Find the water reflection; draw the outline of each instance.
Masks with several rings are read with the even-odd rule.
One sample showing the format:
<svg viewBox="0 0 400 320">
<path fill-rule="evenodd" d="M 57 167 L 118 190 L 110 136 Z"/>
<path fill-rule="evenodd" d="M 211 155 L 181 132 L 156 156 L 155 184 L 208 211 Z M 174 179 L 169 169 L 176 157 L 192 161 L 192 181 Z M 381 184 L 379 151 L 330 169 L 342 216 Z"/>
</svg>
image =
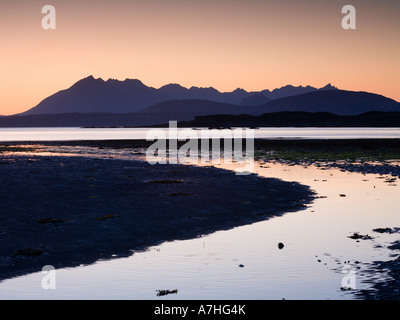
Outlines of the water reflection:
<svg viewBox="0 0 400 320">
<path fill-rule="evenodd" d="M 258 161 L 254 171 L 261 176 L 278 178 L 287 181 L 296 181 L 312 187 L 320 197 L 306 210 L 289 214 L 251 225 L 220 232 L 192 240 L 170 242 L 135 254 L 131 257 L 110 261 L 104 261 L 85 267 L 57 270 L 57 289 L 50 292 L 42 289 L 40 285 L 43 274 L 33 274 L 5 281 L 0 284 L 0 299 L 26 298 L 46 299 L 164 299 L 156 296 L 156 290 L 177 288 L 180 292 L 165 299 L 352 299 L 354 295 L 340 290 L 343 277 L 343 267 L 350 265 L 355 268 L 357 289 L 367 288 L 368 284 L 363 281 L 371 275 L 363 273 L 362 265 L 377 260 L 390 259 L 391 252 L 386 247 L 388 243 L 399 240 L 399 234 L 383 234 L 373 233 L 373 229 L 381 227 L 398 227 L 398 202 L 399 186 L 395 183 L 384 182 L 394 177 L 374 174 L 361 174 L 311 165 L 295 165 Z M 60 147 L 35 145 L 36 150 L 25 154 L 48 156 L 56 155 L 71 156 L 109 157 L 123 159 L 143 159 L 143 150 L 120 150 L 79 147 Z M 356 241 L 348 237 L 355 232 L 372 235 L 373 239 Z M 284 249 L 278 249 L 278 243 L 284 243 Z M 232 169 L 222 163 L 218 167 Z"/>
<path fill-rule="evenodd" d="M 66 141 L 89 140 L 131 140 L 146 139 L 147 134 L 151 128 L 83 128 L 68 127 L 64 128 L 0 128 L 0 141 L 6 142 L 27 141 Z M 400 128 L 260 128 L 254 130 L 255 138 L 282 139 L 379 139 L 391 139 L 400 138 Z M 218 130 L 211 130 L 203 135 L 204 138 L 218 134 Z M 178 131 L 187 129 L 189 128 L 179 128 Z M 208 128 L 192 128 L 202 130 Z M 168 133 L 168 128 L 164 130 Z"/>
</svg>

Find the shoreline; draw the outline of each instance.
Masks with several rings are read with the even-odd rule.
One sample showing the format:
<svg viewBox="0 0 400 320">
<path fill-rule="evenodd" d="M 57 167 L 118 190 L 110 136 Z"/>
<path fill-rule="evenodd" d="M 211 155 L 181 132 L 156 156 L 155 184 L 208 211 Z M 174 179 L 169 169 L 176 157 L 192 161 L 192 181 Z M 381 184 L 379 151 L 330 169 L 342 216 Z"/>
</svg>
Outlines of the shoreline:
<svg viewBox="0 0 400 320">
<path fill-rule="evenodd" d="M 336 168 L 350 172 L 357 172 L 362 174 L 373 173 L 384 175 L 391 174 L 396 177 L 400 177 L 400 139 L 334 139 L 324 140 L 314 139 L 286 140 L 254 139 L 254 161 L 269 161 L 287 164 L 304 166 L 313 165 L 323 168 Z M 137 140 L 82 140 L 80 141 L 41 141 L 7 142 L 0 143 L 0 155 L 4 152 L 14 152 L 15 154 L 27 152 L 34 152 L 37 146 L 52 147 L 86 147 L 98 152 L 105 150 L 122 150 L 133 151 L 129 155 L 144 155 L 143 150 L 152 145 L 155 141 Z M 177 141 L 178 149 L 188 141 Z M 246 151 L 246 140 L 242 139 L 243 150 Z M 208 139 L 208 145 L 211 152 L 212 139 Z M 169 143 L 166 139 L 165 144 L 168 153 Z M 224 147 L 224 140 L 220 140 L 222 151 Z M 202 140 L 198 145 L 202 146 Z"/>
<path fill-rule="evenodd" d="M 302 210 L 314 200 L 314 194 L 307 186 L 271 178 L 263 178 L 255 175 L 237 176 L 231 171 L 209 167 L 197 167 L 178 165 L 150 165 L 143 161 L 99 159 L 64 157 L 5 155 L 0 155 L 1 187 L 0 242 L 0 281 L 33 272 L 41 271 L 43 266 L 52 265 L 57 268 L 92 264 L 99 260 L 130 256 L 134 253 L 166 241 L 190 239 L 214 232 L 261 221 L 290 212 Z"/>
<path fill-rule="evenodd" d="M 370 174 L 391 175 L 395 177 L 399 177 L 399 163 L 398 159 L 391 159 L 397 161 L 391 164 L 388 158 L 382 162 L 372 163 L 367 163 L 370 155 L 377 152 L 373 148 L 375 145 L 381 152 L 378 156 L 387 155 L 391 155 L 393 150 L 399 142 L 398 140 L 390 141 L 373 141 L 371 146 L 371 141 L 363 141 L 355 140 L 344 146 L 342 141 L 330 141 L 327 146 L 320 141 L 307 141 L 302 144 L 298 145 L 296 141 L 262 141 L 255 144 L 258 151 L 263 150 L 263 147 L 278 147 L 287 152 L 291 148 L 295 149 L 295 154 L 301 156 L 296 159 L 289 157 L 285 158 L 276 157 L 276 154 L 270 154 L 265 158 L 259 155 L 256 159 L 261 165 L 275 162 L 286 164 L 290 166 L 308 166 L 312 165 L 319 167 L 323 170 L 334 168 L 349 172 L 356 172 L 365 175 Z M 395 288 L 392 284 L 397 285 L 400 278 L 398 262 L 394 261 L 378 261 L 364 266 L 363 272 L 371 272 L 371 274 L 384 269 L 388 271 L 393 278 L 388 284 L 385 279 L 376 279 L 376 281 L 371 283 L 371 289 L 358 292 L 348 291 L 357 299 L 394 299 L 398 298 Z M 104 148 L 112 148 L 121 149 L 135 147 L 143 148 L 143 141 L 139 142 L 135 141 L 87 141 L 83 142 L 73 142 L 72 146 L 79 146 L 83 145 L 101 149 Z M 82 263 L 78 263 L 79 256 L 74 256 L 74 262 L 70 265 L 61 264 L 61 266 L 76 266 L 80 264 L 90 264 L 103 259 L 110 259 L 118 257 L 129 256 L 135 253 L 127 248 L 125 251 L 116 254 L 111 251 L 107 252 L 95 248 L 97 257 L 90 257 L 91 261 L 86 260 Z M 69 162 L 72 158 L 60 156 L 51 157 L 46 155 L 40 157 L 32 156 L 18 156 L 17 152 L 12 156 L 4 156 L 0 151 L 0 162 L 3 162 L 5 158 L 25 159 L 25 165 L 31 165 L 36 163 L 38 159 L 45 162 L 53 161 L 62 163 Z M 220 173 L 225 170 L 208 167 L 199 167 L 176 165 L 163 165 L 168 167 L 173 171 L 185 171 L 188 176 L 184 177 L 183 181 L 194 172 L 200 169 L 208 175 L 200 177 L 205 179 L 209 176 L 214 182 L 217 175 L 214 172 Z M 72 221 L 62 221 L 66 218 L 48 217 L 43 216 L 35 223 L 55 229 L 62 230 Z M 114 229 L 114 223 L 125 218 L 124 214 L 111 213 L 102 215 L 92 216 L 92 223 L 110 223 Z M 188 203 L 189 199 L 193 199 L 191 193 L 181 189 L 175 189 L 166 195 L 170 199 L 169 203 L 182 200 Z M 333 144 L 339 144 L 337 150 L 342 152 L 336 153 L 336 159 L 324 160 L 320 158 L 313 159 L 308 156 L 312 150 L 312 155 L 327 155 L 323 152 L 327 148 L 331 148 Z M 356 163 L 343 159 L 343 155 L 348 156 L 348 148 L 353 148 L 354 154 L 360 156 L 359 151 L 354 149 L 354 145 L 362 142 L 356 147 L 366 151 L 364 157 Z M 182 181 L 176 177 L 174 172 L 173 176 L 169 175 L 164 179 L 164 183 L 155 183 L 153 186 L 178 188 L 189 184 L 183 183 L 165 183 L 167 180 L 176 181 Z M 46 257 L 47 251 L 37 257 L 25 255 L 15 255 L 19 258 L 23 257 L 26 263 L 28 260 L 37 261 L 42 257 Z M 176 236 L 179 232 L 181 240 L 192 237 L 201 236 L 202 232 L 198 229 L 199 233 L 190 235 L 174 230 Z M 198 215 L 191 215 L 190 218 L 198 222 L 207 220 L 208 218 L 203 212 Z M 148 245 L 145 244 L 134 251 L 141 251 L 149 246 L 160 244 L 154 239 L 147 239 L 155 242 Z M 91 159 L 91 163 L 99 163 L 104 161 L 117 162 L 125 160 Z M 308 204 L 300 202 L 286 212 L 300 210 L 303 205 Z M 254 222 L 265 220 L 276 215 L 258 216 L 255 219 L 261 219 Z M 6 261 L 3 254 L 0 254 L 0 269 Z M 393 250 L 398 250 L 398 244 L 393 243 Z M 127 176 L 129 179 L 130 174 L 123 173 L 118 177 Z M 131 160 L 125 162 L 128 163 L 144 163 Z M 228 225 L 217 230 L 223 230 L 231 228 Z M 0 226 L 0 240 L 4 230 Z M 248 221 L 246 222 L 240 222 L 239 225 L 247 224 L 252 222 Z M 77 161 L 90 161 L 86 158 L 82 158 Z M 65 145 L 65 142 L 58 142 L 57 145 Z M 97 177 L 89 177 L 92 173 L 87 176 L 89 181 L 93 178 Z M 277 155 L 286 155 L 283 151 Z M 223 185 L 224 181 L 219 181 L 219 185 Z M 25 144 L 15 143 L 15 145 L 20 146 Z M 54 145 L 54 142 L 48 142 L 49 145 Z M 95 182 L 88 182 L 92 186 Z M 210 197 L 204 196 L 203 200 Z M 279 201 L 285 198 L 283 195 Z M 244 199 L 246 205 L 250 205 Z M 22 247 L 14 250 L 22 250 Z M 397 251 L 393 251 L 394 257 Z M 24 273 L 35 272 L 33 270 Z M 163 240 L 157 239 L 163 242 L 168 240 Z M 117 251 L 115 247 L 111 250 Z M 31 145 L 28 142 L 24 145 Z M 10 143 L 9 147 L 14 146 Z M 214 231 L 209 230 L 210 234 Z M 18 276 L 15 274 L 10 277 Z M 299 152 L 301 148 L 303 153 Z M 266 151 L 271 149 L 264 149 Z M 143 171 L 146 164 L 144 164 Z M 243 191 L 241 194 L 243 198 Z M 114 244 L 118 247 L 117 243 Z"/>
</svg>

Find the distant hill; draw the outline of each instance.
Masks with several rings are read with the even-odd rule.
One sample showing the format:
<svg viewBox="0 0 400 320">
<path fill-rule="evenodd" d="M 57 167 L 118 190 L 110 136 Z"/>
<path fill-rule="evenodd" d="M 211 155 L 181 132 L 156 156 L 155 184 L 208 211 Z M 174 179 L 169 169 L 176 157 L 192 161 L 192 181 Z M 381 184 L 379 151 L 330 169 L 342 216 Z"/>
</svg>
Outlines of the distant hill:
<svg viewBox="0 0 400 320">
<path fill-rule="evenodd" d="M 267 90 L 263 90 L 261 93 L 267 97 L 268 99 L 272 100 L 293 96 L 308 93 L 318 91 L 338 90 L 338 88 L 329 84 L 319 89 L 316 88 L 311 86 L 307 86 L 305 87 L 301 86 L 295 87 L 291 85 L 289 85 L 279 88 L 275 89 L 272 91 Z"/>
<path fill-rule="evenodd" d="M 299 95 L 277 99 L 255 108 L 253 114 L 258 114 L 288 111 L 321 112 L 328 112 L 340 115 L 356 115 L 371 111 L 376 111 L 395 112 L 400 111 L 400 104 L 394 100 L 385 97 L 380 95 L 364 92 L 358 92 L 339 90 L 327 90 L 325 91 L 317 91 Z"/>
<path fill-rule="evenodd" d="M 239 114 L 260 115 L 266 113 L 272 113 L 289 111 L 316 112 L 327 112 L 339 115 L 356 115 L 371 111 L 376 111 L 395 112 L 400 111 L 400 104 L 393 100 L 379 95 L 363 92 L 357 92 L 338 90 L 328 90 L 324 91 L 315 91 L 308 93 L 279 99 L 270 101 L 260 106 L 249 105 L 245 106 L 222 103 L 205 100 L 176 100 L 163 102 L 147 108 L 139 112 L 138 114 L 169 115 L 176 120 L 188 120 L 192 119 L 196 116 L 204 115 L 229 114 L 235 115 Z M 258 99 L 262 100 L 262 97 L 255 97 Z"/>
<path fill-rule="evenodd" d="M 400 127 L 400 112 L 370 112 L 359 115 L 344 116 L 325 112 L 310 113 L 308 112 L 278 112 L 276 113 L 267 113 L 259 116 L 245 115 L 220 115 L 198 116 L 192 121 L 183 121 L 178 123 L 178 127 L 269 127 Z"/>
<path fill-rule="evenodd" d="M 329 113 L 285 112 L 279 112 L 277 113 L 267 113 L 259 116 L 255 116 L 246 114 L 238 115 L 232 115 L 226 114 L 214 115 L 196 116 L 192 121 L 179 121 L 178 127 L 400 127 L 400 112 L 370 112 L 355 116 L 346 116 Z M 87 113 L 85 114 L 73 113 L 67 114 L 55 114 L 20 116 L 8 116 L 0 118 L 0 127 L 107 127 L 120 126 L 139 127 L 152 126 L 167 127 L 169 120 L 176 120 L 167 115 L 159 115 L 130 113 L 126 114 L 100 113 Z"/>
<path fill-rule="evenodd" d="M 189 120 L 194 119 L 195 116 L 200 115 L 225 114 L 239 114 L 251 112 L 252 107 L 241 107 L 236 105 L 205 100 L 173 100 L 160 103 L 144 109 L 138 112 L 139 115 L 150 115 L 157 116 L 164 115 L 172 120 Z"/>
<path fill-rule="evenodd" d="M 33 115 L 21 116 L 17 115 L 4 117 L 0 118 L 0 127 L 102 127 L 125 126 L 149 126 L 159 124 L 168 123 L 169 117 L 164 116 L 142 115 L 141 116 L 135 113 L 66 113 L 62 114 L 51 114 Z"/>
<path fill-rule="evenodd" d="M 243 99 L 239 105 L 242 106 L 259 106 L 267 103 L 271 100 L 265 96 L 265 95 L 261 93 L 257 93 Z"/>
</svg>

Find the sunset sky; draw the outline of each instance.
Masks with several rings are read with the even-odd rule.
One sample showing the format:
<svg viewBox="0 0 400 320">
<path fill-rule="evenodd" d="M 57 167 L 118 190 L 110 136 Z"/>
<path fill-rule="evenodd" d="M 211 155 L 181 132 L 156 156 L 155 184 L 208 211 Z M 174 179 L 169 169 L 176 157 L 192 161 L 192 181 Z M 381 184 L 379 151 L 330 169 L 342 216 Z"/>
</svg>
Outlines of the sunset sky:
<svg viewBox="0 0 400 320">
<path fill-rule="evenodd" d="M 91 75 L 105 79 L 112 78 L 123 80 L 127 78 L 140 79 L 144 84 L 157 88 L 169 83 L 178 83 L 186 87 L 196 86 L 207 87 L 212 86 L 221 91 L 231 91 L 239 87 L 249 91 L 277 88 L 288 84 L 321 87 L 330 83 L 342 89 L 378 93 L 400 102 L 400 0 L 375 0 L 349 1 L 323 0 L 292 0 L 116 0 L 112 1 L 92 0 L 79 1 L 75 0 L 0 0 L 0 115 L 16 114 L 33 107 L 46 97 L 70 86 L 80 79 Z M 352 4 L 357 9 L 357 30 L 344 30 L 341 25 L 343 5 Z M 56 9 L 56 30 L 44 30 L 41 23 L 44 16 L 41 12 L 43 5 L 53 5 Z"/>
</svg>

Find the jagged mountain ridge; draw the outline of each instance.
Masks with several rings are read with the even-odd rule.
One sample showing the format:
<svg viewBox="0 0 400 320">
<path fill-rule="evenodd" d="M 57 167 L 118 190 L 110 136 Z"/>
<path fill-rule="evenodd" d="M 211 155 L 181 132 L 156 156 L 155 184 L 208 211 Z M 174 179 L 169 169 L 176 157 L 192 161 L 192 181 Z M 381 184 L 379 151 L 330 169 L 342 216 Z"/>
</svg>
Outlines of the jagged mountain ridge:
<svg viewBox="0 0 400 320">
<path fill-rule="evenodd" d="M 58 92 L 46 98 L 36 106 L 19 115 L 49 114 L 106 112 L 113 113 L 134 113 L 159 103 L 174 100 L 207 100 L 215 102 L 246 106 L 247 105 L 255 106 L 253 96 L 264 97 L 260 104 L 268 102 L 275 97 L 292 96 L 301 93 L 321 90 L 310 86 L 302 87 L 286 86 L 272 91 L 266 90 L 259 92 L 249 92 L 239 88 L 231 92 L 220 92 L 216 89 L 211 87 L 207 88 L 194 87 L 186 88 L 178 84 L 172 84 L 166 85 L 158 89 L 147 86 L 137 79 L 126 79 L 123 81 L 112 79 L 104 80 L 100 78 L 96 79 L 92 76 L 80 80 L 67 89 Z M 336 90 L 338 89 L 329 85 L 331 90 Z M 250 104 L 245 103 L 250 100 Z"/>
</svg>

